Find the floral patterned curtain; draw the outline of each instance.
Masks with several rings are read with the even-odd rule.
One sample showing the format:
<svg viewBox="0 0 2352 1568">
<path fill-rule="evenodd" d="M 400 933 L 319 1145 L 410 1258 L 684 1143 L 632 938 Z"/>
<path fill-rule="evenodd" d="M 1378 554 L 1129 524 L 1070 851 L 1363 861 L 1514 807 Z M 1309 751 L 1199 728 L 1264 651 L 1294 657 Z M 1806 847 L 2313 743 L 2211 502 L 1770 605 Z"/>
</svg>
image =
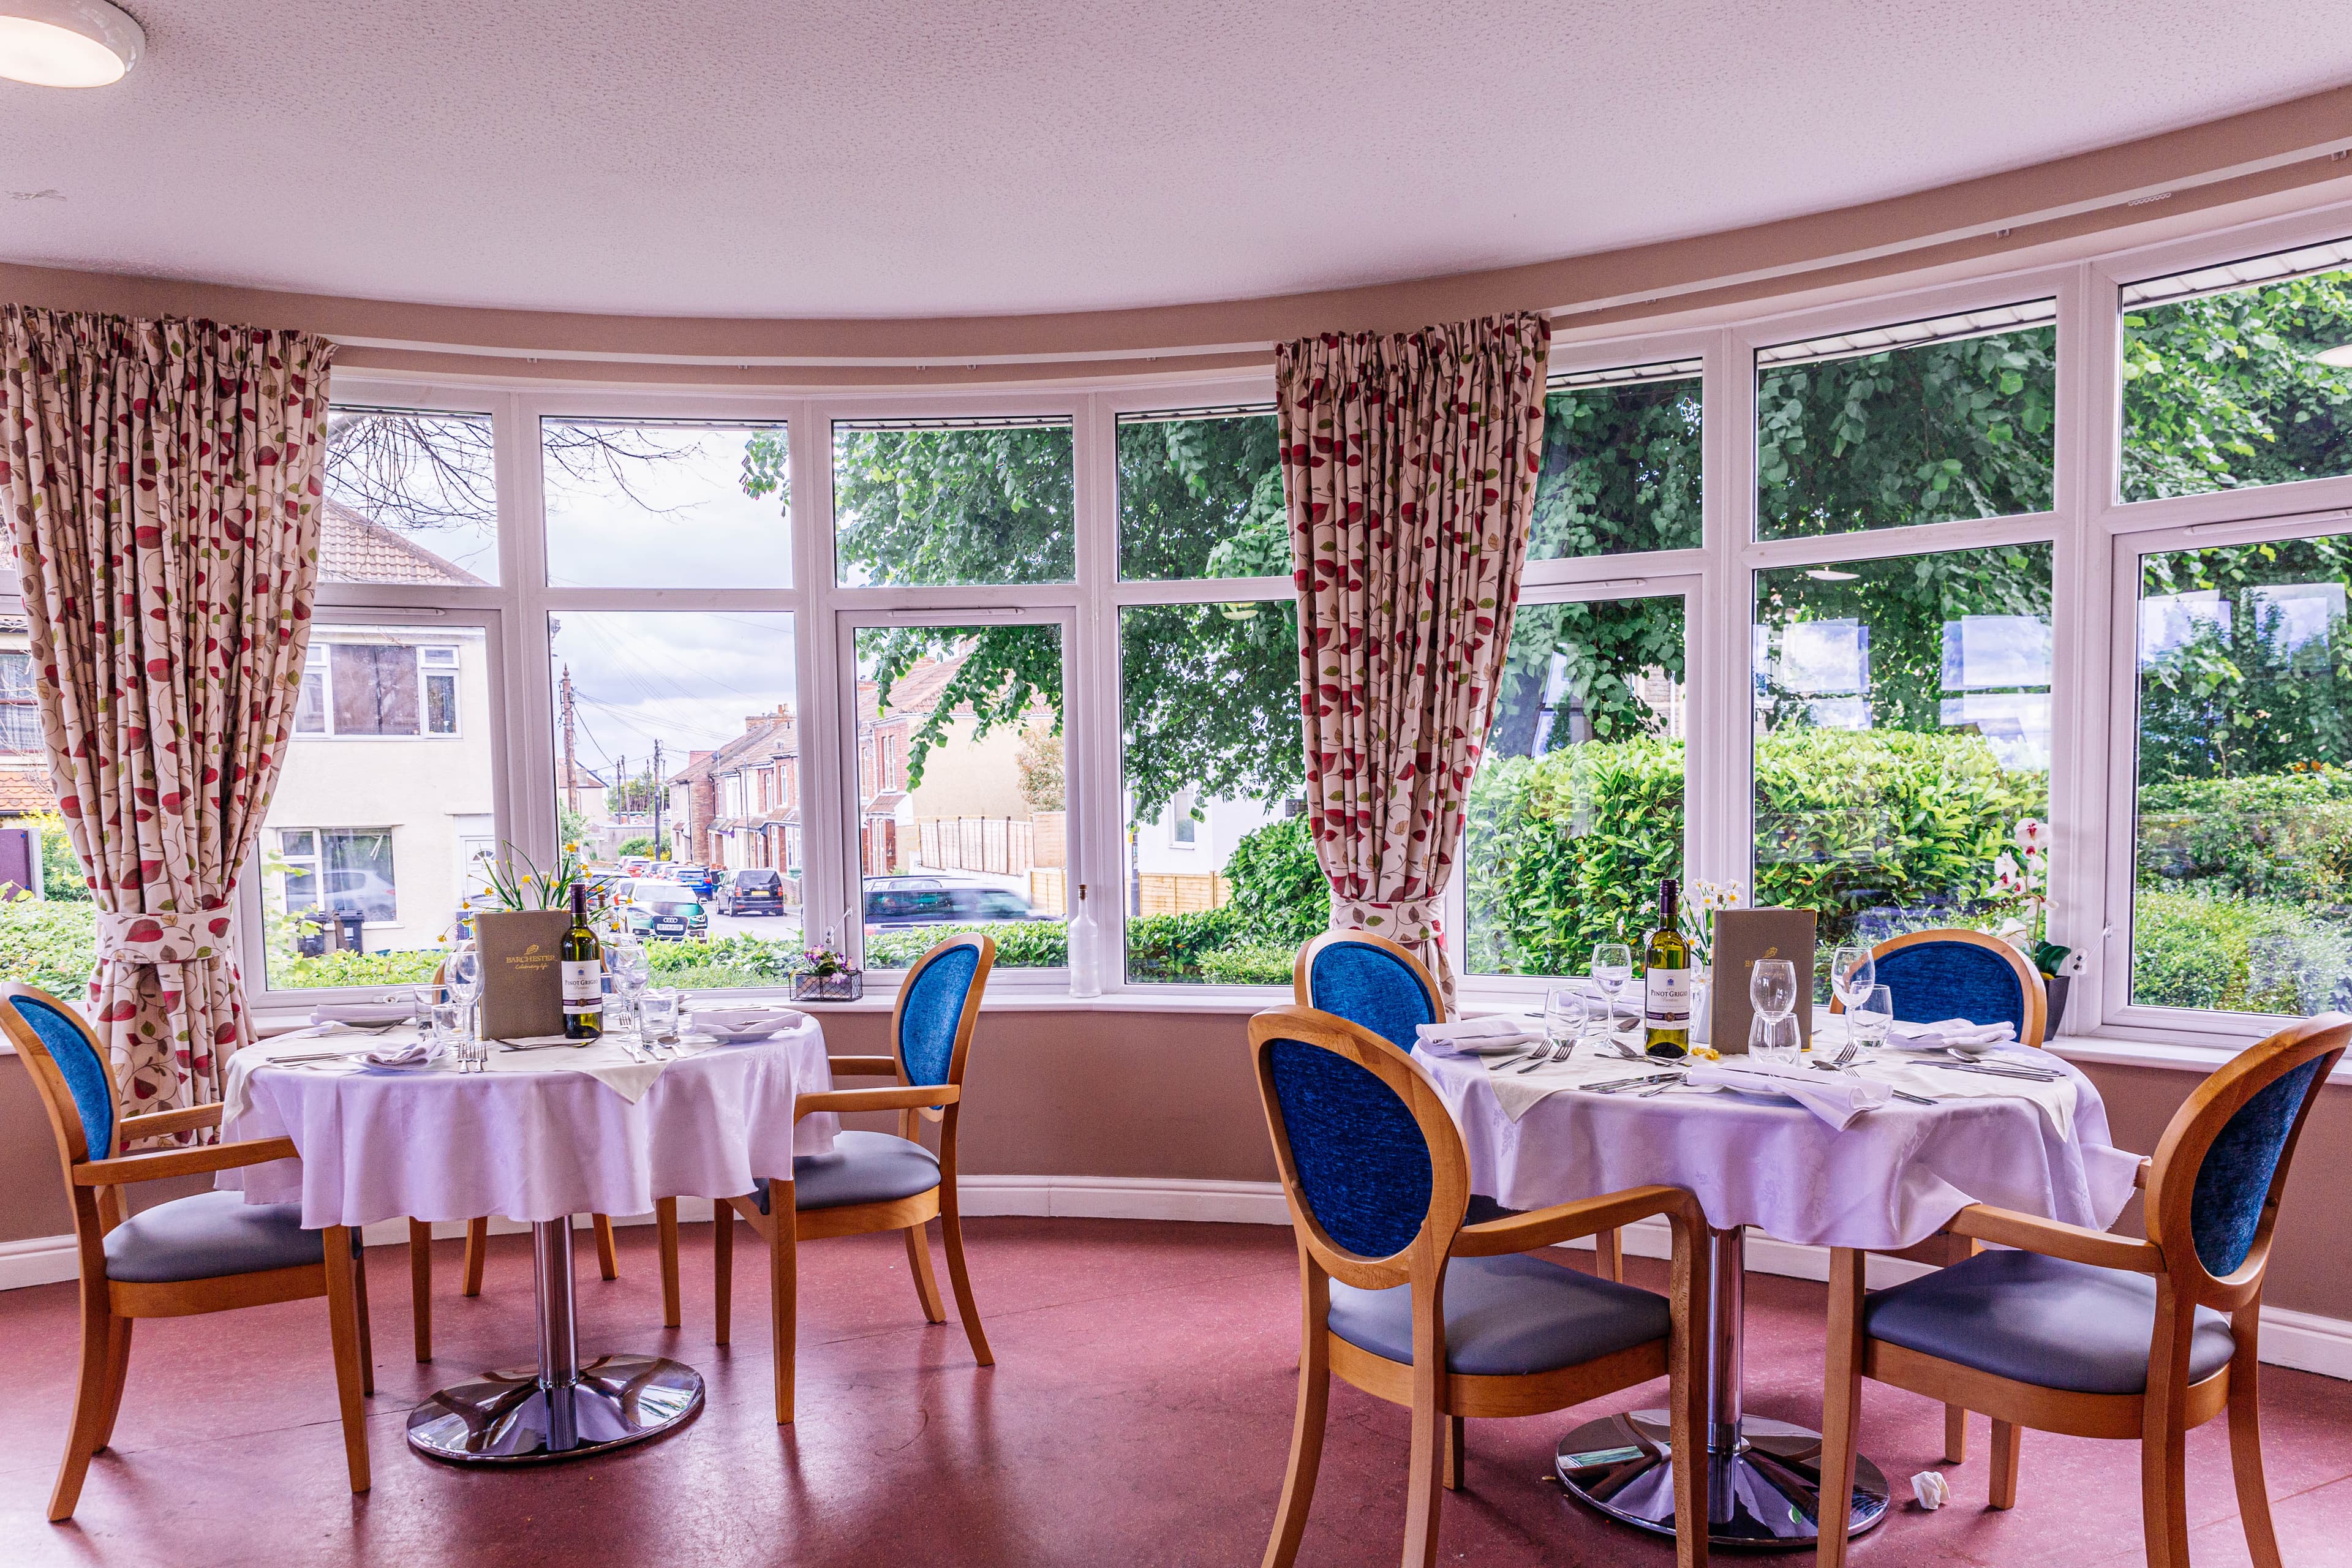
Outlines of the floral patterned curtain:
<svg viewBox="0 0 2352 1568">
<path fill-rule="evenodd" d="M 310 335 L 174 320 L 144 321 L 9 307 L 0 317 L 0 510 L 13 534 L 51 782 L 100 913 L 88 1013 L 107 1046 L 129 1114 L 217 1100 L 226 1058 L 248 1034 L 230 920 L 234 878 L 254 847 L 289 738 L 309 636 L 317 561 L 330 343 Z"/>
<path fill-rule="evenodd" d="M 1331 925 L 1386 934 L 1423 957 L 1451 1005 L 1454 980 L 1436 923 L 1463 819 L 1463 801 L 1479 758 L 1510 633 L 1541 456 L 1549 322 L 1523 312 L 1396 335 L 1321 335 L 1277 349 L 1278 413 L 1300 621 L 1307 809 L 1320 866 L 1332 889 Z"/>
</svg>

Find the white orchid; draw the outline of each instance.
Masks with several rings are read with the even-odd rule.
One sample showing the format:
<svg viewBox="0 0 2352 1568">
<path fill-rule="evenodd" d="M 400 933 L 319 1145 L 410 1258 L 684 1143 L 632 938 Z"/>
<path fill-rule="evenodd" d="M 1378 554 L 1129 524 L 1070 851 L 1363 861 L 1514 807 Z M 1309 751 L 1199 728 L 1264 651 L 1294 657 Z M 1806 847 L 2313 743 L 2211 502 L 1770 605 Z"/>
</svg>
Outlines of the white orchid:
<svg viewBox="0 0 2352 1568">
<path fill-rule="evenodd" d="M 2013 831 L 2013 837 L 2017 845 L 2030 857 L 2046 852 L 2049 845 L 2050 826 L 2042 820 L 2029 816 L 2019 820 Z"/>
</svg>

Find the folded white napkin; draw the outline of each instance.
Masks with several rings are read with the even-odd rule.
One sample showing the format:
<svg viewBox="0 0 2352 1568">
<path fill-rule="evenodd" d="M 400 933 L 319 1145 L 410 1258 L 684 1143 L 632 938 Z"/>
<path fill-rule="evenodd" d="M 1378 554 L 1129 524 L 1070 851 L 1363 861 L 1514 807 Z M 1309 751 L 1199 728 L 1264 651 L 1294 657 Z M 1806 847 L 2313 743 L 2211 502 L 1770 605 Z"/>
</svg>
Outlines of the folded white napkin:
<svg viewBox="0 0 2352 1568">
<path fill-rule="evenodd" d="M 1812 1069 L 1808 1064 L 1749 1063 L 1694 1064 L 1685 1075 L 1685 1081 L 1693 1085 L 1784 1093 L 1833 1128 L 1843 1131 L 1861 1115 L 1888 1104 L 1893 1099 L 1888 1086 L 1841 1074 L 1835 1076 Z"/>
<path fill-rule="evenodd" d="M 431 1059 L 434 1054 L 433 1047 L 422 1038 L 403 1040 L 390 1039 L 362 1053 L 358 1059 L 371 1065 L 388 1068 L 405 1068 L 420 1066 Z"/>
<path fill-rule="evenodd" d="M 1432 1054 L 1452 1056 L 1475 1055 L 1486 1050 L 1538 1043 L 1546 1037 L 1527 1019 L 1500 1016 L 1415 1026 L 1418 1044 Z"/>
<path fill-rule="evenodd" d="M 1905 1056 L 1877 1058 L 1860 1064 L 1860 1070 L 1872 1079 L 1911 1092 L 1946 1101 L 1966 1099 L 2024 1099 L 2035 1104 L 2051 1131 L 2070 1142 L 2080 1091 L 2073 1076 L 2061 1076 L 2046 1084 L 2021 1078 L 1938 1068 L 1933 1062 Z M 2054 1059 L 2027 1063 L 2024 1058 L 2042 1053 L 2020 1052 L 1989 1056 L 1979 1058 L 1990 1065 L 2014 1064 L 2062 1070 L 2063 1065 Z M 1956 1068 L 1962 1065 L 1947 1058 Z"/>
<path fill-rule="evenodd" d="M 1966 1019 L 1952 1019 L 1929 1023 L 1896 1021 L 1890 1026 L 1889 1037 L 1912 1048 L 1932 1050 L 1949 1046 L 1989 1046 L 2017 1039 L 2016 1026 L 2007 1021 L 1979 1025 Z"/>
<path fill-rule="evenodd" d="M 337 1023 L 355 1025 L 383 1024 L 407 1020 L 415 1016 L 415 1009 L 411 1003 L 393 1001 L 362 1001 L 337 1003 L 320 1003 L 314 1006 L 311 1016 L 312 1025 Z"/>
<path fill-rule="evenodd" d="M 695 1027 L 715 1034 L 744 1035 L 754 1029 L 764 1029 L 770 1033 L 803 1022 L 808 1016 L 796 1009 L 772 1005 L 742 1005 L 739 1006 L 699 1006 L 690 1009 L 690 1018 Z"/>
</svg>

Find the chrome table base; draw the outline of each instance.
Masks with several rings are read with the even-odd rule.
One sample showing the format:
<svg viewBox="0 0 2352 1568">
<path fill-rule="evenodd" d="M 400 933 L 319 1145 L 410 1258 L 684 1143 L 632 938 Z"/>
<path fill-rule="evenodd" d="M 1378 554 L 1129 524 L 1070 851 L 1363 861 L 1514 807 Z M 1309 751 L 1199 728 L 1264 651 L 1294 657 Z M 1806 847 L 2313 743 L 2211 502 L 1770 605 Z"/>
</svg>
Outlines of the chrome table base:
<svg viewBox="0 0 2352 1568">
<path fill-rule="evenodd" d="M 411 1413 L 405 1428 L 410 1446 L 425 1457 L 463 1464 L 499 1465 L 553 1461 L 583 1457 L 659 1436 L 690 1420 L 705 1404 L 702 1380 L 693 1369 L 667 1358 L 633 1354 L 606 1355 L 583 1367 L 579 1363 L 572 1310 L 572 1232 L 568 1218 L 534 1224 L 540 1347 L 539 1367 L 491 1373 L 437 1392 Z"/>
<path fill-rule="evenodd" d="M 1744 1417 L 1736 1452 L 1707 1455 L 1709 1541 L 1717 1546 L 1809 1546 L 1817 1539 L 1821 1436 L 1802 1428 L 1756 1417 Z M 1590 1422 L 1574 1429 L 1560 1443 L 1555 1464 L 1565 1486 L 1586 1503 L 1623 1522 L 1671 1537 L 1675 1531 L 1668 1411 L 1646 1410 Z M 1875 1525 L 1886 1511 L 1889 1495 L 1884 1476 L 1868 1458 L 1858 1458 L 1851 1510 L 1851 1530 L 1856 1534 Z"/>
<path fill-rule="evenodd" d="M 1709 1541 L 1717 1545 L 1759 1547 L 1810 1545 L 1818 1538 L 1820 1433 L 1742 1414 L 1741 1403 L 1744 1300 L 1744 1229 L 1708 1232 L 1704 1261 L 1708 1285 L 1708 1380 L 1707 1467 Z M 1587 1423 L 1568 1433 L 1556 1454 L 1556 1468 L 1566 1489 L 1600 1511 L 1640 1528 L 1672 1537 L 1675 1528 L 1668 1412 L 1649 1409 Z M 1879 1523 L 1888 1507 L 1885 1475 L 1866 1458 L 1857 1456 L 1849 1528 L 1856 1535 Z"/>
</svg>

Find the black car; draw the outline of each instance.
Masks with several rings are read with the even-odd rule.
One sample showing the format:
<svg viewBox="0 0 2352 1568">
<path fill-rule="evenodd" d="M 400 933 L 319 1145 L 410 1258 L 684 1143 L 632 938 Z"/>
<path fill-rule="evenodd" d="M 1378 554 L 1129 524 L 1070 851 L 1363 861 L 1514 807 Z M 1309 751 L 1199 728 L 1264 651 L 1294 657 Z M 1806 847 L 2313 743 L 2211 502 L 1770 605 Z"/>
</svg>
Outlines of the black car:
<svg viewBox="0 0 2352 1568">
<path fill-rule="evenodd" d="M 867 927 L 883 929 L 947 923 L 1040 920 L 1026 899 L 1015 892 L 986 885 L 930 882 L 929 879 L 897 878 L 868 886 L 865 893 L 865 917 Z"/>
<path fill-rule="evenodd" d="M 775 868 L 746 868 L 726 873 L 719 883 L 714 896 L 718 911 L 723 915 L 782 915 L 786 907 L 782 874 Z"/>
</svg>

